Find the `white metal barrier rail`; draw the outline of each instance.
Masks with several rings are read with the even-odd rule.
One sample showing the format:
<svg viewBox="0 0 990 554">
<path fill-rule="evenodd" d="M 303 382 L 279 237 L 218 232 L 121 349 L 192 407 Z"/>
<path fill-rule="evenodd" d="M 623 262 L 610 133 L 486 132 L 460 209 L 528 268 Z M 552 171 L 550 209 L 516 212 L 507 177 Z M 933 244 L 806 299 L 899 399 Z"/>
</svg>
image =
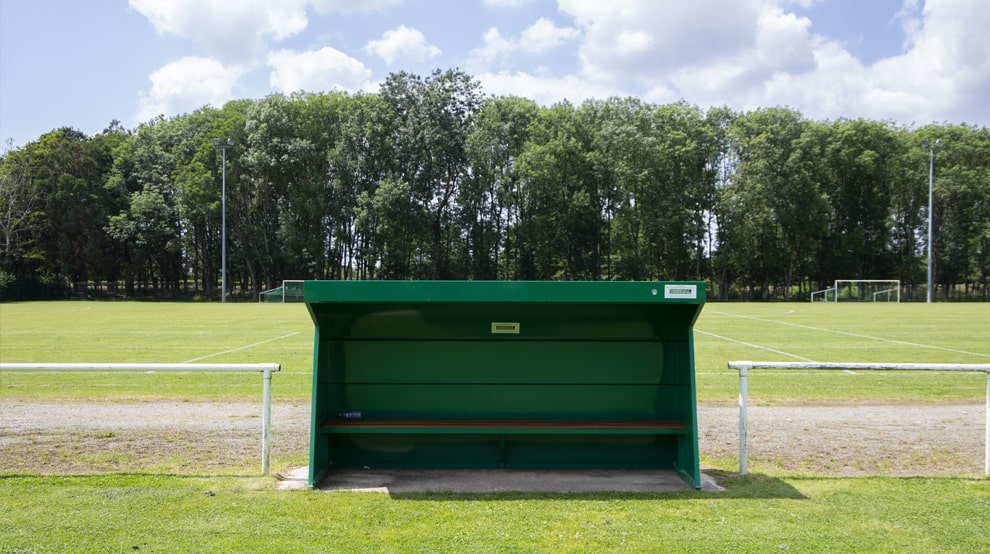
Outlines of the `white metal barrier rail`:
<svg viewBox="0 0 990 554">
<path fill-rule="evenodd" d="M 268 475 L 270 467 L 271 391 L 271 379 L 274 372 L 280 371 L 280 364 L 274 363 L 239 364 L 218 364 L 214 363 L 196 364 L 139 363 L 135 364 L 125 363 L 0 363 L 0 371 L 139 371 L 144 372 L 175 371 L 179 372 L 198 371 L 263 372 L 262 453 L 262 474 Z"/>
<path fill-rule="evenodd" d="M 747 415 L 748 393 L 748 372 L 753 369 L 828 370 L 886 370 L 909 371 L 948 371 L 981 372 L 986 373 L 987 377 L 985 440 L 985 474 L 990 476 L 990 364 L 925 364 L 903 363 L 855 363 L 779 362 L 732 361 L 727 363 L 729 368 L 738 370 L 740 381 L 740 392 L 739 396 L 740 418 L 739 444 L 740 456 L 740 475 L 747 475 Z"/>
</svg>

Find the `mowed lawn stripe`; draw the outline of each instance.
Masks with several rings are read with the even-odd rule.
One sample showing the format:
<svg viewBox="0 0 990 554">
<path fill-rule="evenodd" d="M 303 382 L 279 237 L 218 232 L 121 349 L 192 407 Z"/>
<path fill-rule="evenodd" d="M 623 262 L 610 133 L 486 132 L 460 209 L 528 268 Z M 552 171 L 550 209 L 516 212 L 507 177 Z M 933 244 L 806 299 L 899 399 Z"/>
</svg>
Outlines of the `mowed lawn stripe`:
<svg viewBox="0 0 990 554">
<path fill-rule="evenodd" d="M 297 335 L 298 331 L 285 335 L 260 341 L 250 344 L 231 349 L 202 356 L 188 360 L 181 363 L 190 363 L 197 362 L 202 360 L 227 354 L 256 347 L 265 344 Z"/>
<path fill-rule="evenodd" d="M 304 304 L 288 304 L 93 302 L 0 303 L 0 361 L 14 362 L 176 362 L 209 356 L 209 362 L 251 363 L 274 362 L 283 365 L 272 386 L 276 401 L 307 402 L 312 391 L 313 324 Z M 826 305 L 806 303 L 711 303 L 705 306 L 695 326 L 695 361 L 698 374 L 698 397 L 700 402 L 728 402 L 738 398 L 737 374 L 725 366 L 731 360 L 792 361 L 803 359 L 819 361 L 949 363 L 982 363 L 986 358 L 960 352 L 990 354 L 990 304 L 959 304 Z M 3 397 L 104 398 L 258 399 L 261 381 L 254 375 L 90 373 L 1 372 L 0 383 Z M 987 380 L 981 375 L 931 375 L 920 372 L 864 372 L 852 379 L 835 379 L 822 374 L 812 379 L 792 373 L 773 376 L 765 372 L 751 383 L 751 393 L 762 402 L 902 401 L 984 403 Z M 827 329 L 890 339 L 883 341 L 818 330 Z M 920 349 L 905 342 L 938 346 L 946 350 Z"/>
<path fill-rule="evenodd" d="M 776 320 L 716 311 L 714 313 L 756 321 L 805 329 L 848 336 L 856 338 L 885 342 L 926 349 L 938 350 L 980 357 L 990 358 L 990 354 L 985 354 L 964 350 L 914 342 L 886 338 L 821 327 L 812 326 L 790 322 Z"/>
<path fill-rule="evenodd" d="M 816 361 L 805 357 L 760 345 L 738 340 L 697 329 L 694 329 L 696 333 L 716 338 L 722 340 L 760 350 L 764 350 L 789 357 L 806 362 Z"/>
</svg>

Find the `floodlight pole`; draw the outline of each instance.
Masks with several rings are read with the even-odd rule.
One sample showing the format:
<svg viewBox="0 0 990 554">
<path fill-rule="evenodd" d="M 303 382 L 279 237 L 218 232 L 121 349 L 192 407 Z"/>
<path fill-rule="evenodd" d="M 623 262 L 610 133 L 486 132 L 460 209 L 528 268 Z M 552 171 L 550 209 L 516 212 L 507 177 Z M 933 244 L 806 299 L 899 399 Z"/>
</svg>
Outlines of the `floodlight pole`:
<svg viewBox="0 0 990 554">
<path fill-rule="evenodd" d="M 214 138 L 213 142 L 215 146 L 221 149 L 222 155 L 222 251 L 221 255 L 222 259 L 221 276 L 221 302 L 225 303 L 227 292 L 226 250 L 226 228 L 225 175 L 225 170 L 226 166 L 225 157 L 227 149 L 233 147 L 235 141 L 231 138 L 227 138 L 225 142 L 221 142 L 219 138 Z"/>
<path fill-rule="evenodd" d="M 943 147 L 943 141 L 939 138 L 933 145 L 927 140 L 922 141 L 921 147 L 930 151 L 929 190 L 928 217 L 927 265 L 927 303 L 931 303 L 934 297 L 933 280 L 933 256 L 932 252 L 933 236 L 933 183 L 934 151 Z"/>
</svg>

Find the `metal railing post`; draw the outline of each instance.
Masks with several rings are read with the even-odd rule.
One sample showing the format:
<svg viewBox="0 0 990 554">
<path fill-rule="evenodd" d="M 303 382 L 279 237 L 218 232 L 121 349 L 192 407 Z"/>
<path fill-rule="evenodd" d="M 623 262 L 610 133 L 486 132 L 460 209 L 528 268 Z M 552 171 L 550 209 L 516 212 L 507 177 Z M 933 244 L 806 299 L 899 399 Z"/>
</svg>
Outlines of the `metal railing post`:
<svg viewBox="0 0 990 554">
<path fill-rule="evenodd" d="M 740 416 L 739 429 L 739 471 L 740 475 L 747 475 L 747 432 L 748 422 L 747 417 L 748 395 L 748 378 L 749 366 L 744 364 L 738 367 L 740 381 L 739 402 L 739 412 Z"/>
<path fill-rule="evenodd" d="M 270 467 L 271 441 L 270 437 L 271 425 L 271 395 L 272 373 L 272 369 L 265 369 L 263 375 L 263 404 L 262 427 L 262 475 L 268 475 Z"/>
</svg>

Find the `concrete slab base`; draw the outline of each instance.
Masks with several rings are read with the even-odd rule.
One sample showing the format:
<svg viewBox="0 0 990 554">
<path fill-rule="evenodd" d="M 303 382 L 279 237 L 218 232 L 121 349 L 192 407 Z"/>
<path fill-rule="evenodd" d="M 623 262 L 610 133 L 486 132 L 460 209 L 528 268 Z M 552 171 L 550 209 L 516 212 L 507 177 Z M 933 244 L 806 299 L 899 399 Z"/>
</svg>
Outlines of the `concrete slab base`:
<svg viewBox="0 0 990 554">
<path fill-rule="evenodd" d="M 488 493 L 518 492 L 540 493 L 636 492 L 655 493 L 693 490 L 674 471 L 650 469 L 578 469 L 572 470 L 550 469 L 354 469 L 334 469 L 320 485 L 320 491 L 339 491 L 377 492 L 390 494 L 401 493 Z M 280 475 L 280 488 L 305 488 L 307 467 Z M 725 490 L 708 476 L 702 473 L 702 490 L 712 492 Z"/>
</svg>

